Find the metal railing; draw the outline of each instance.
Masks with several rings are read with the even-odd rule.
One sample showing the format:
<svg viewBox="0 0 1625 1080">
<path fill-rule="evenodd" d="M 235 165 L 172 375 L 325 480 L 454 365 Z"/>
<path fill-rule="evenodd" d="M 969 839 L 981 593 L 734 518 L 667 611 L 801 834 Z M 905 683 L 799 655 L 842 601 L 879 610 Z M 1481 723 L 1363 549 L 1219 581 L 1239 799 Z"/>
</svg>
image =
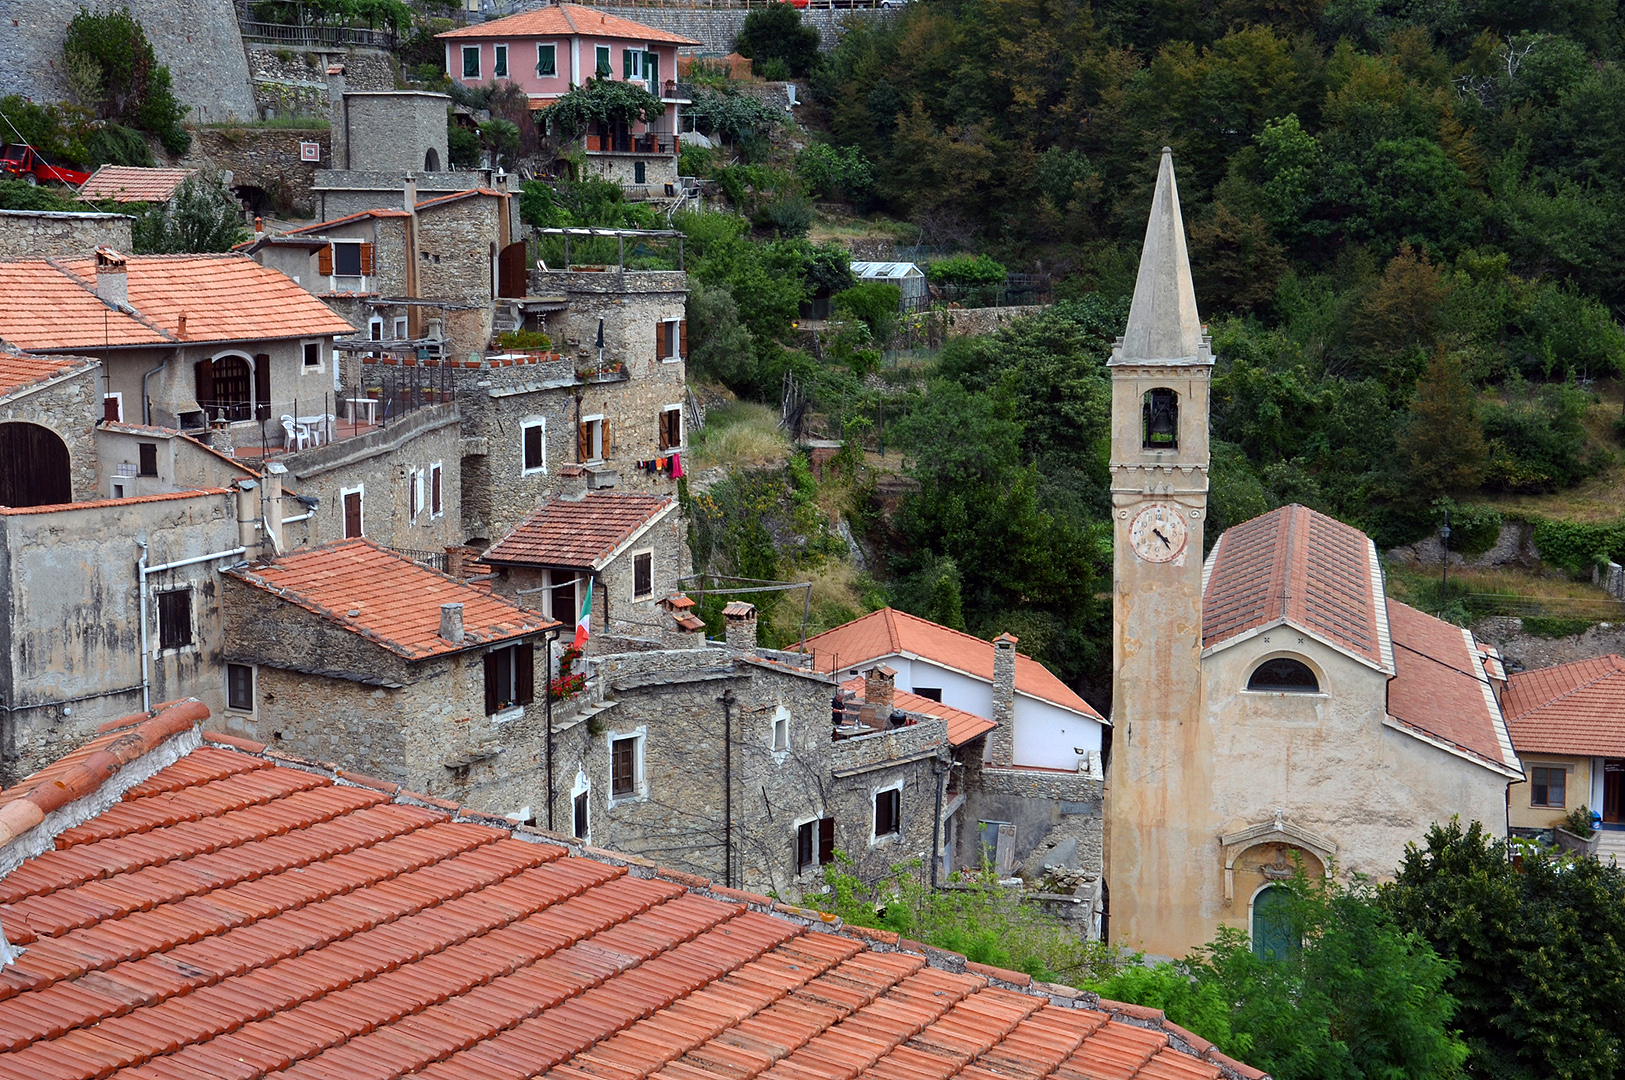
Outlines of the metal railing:
<svg viewBox="0 0 1625 1080">
<path fill-rule="evenodd" d="M 393 30 L 338 25 L 269 23 L 256 20 L 238 18 L 240 33 L 247 40 L 294 47 L 336 47 L 365 46 L 394 49 L 397 39 Z"/>
<path fill-rule="evenodd" d="M 410 559 L 417 565 L 444 573 L 448 572 L 448 554 L 444 550 L 434 551 L 391 547 L 387 549 Z"/>
<path fill-rule="evenodd" d="M 643 134 L 639 135 L 623 134 L 590 134 L 585 137 L 585 149 L 589 152 L 608 152 L 654 154 L 675 154 L 679 152 L 679 137 L 671 134 Z"/>
</svg>

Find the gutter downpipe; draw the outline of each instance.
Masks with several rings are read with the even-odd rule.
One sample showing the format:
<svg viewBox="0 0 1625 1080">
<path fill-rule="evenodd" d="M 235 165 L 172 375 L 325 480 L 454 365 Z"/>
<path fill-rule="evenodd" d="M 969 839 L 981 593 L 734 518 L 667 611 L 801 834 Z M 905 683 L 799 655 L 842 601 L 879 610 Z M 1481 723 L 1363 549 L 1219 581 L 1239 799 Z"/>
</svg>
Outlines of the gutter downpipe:
<svg viewBox="0 0 1625 1080">
<path fill-rule="evenodd" d="M 164 370 L 170 361 L 180 358 L 180 350 L 176 349 L 170 357 L 153 369 L 142 376 L 142 399 L 143 415 L 142 424 L 151 426 L 150 401 L 148 393 L 148 380 L 150 376 Z"/>
<path fill-rule="evenodd" d="M 554 831 L 555 802 L 554 769 L 554 735 L 552 711 L 552 682 L 553 646 L 561 631 L 556 629 L 544 635 L 546 654 L 544 671 L 545 695 L 544 704 L 546 731 L 545 755 L 547 779 L 547 827 L 550 832 Z"/>
<path fill-rule="evenodd" d="M 940 761 L 933 764 L 933 772 L 936 784 L 931 871 L 931 887 L 934 893 L 939 888 L 939 866 L 940 862 L 943 795 L 947 776 L 951 770 L 943 767 Z"/>
<path fill-rule="evenodd" d="M 151 711 L 148 636 L 148 577 L 152 574 L 216 559 L 244 554 L 247 550 L 244 545 L 227 550 L 188 558 L 148 567 L 146 562 L 148 546 L 145 540 L 136 539 L 142 553 L 138 561 L 139 583 L 140 640 L 142 677 L 141 683 L 143 711 Z"/>
<path fill-rule="evenodd" d="M 717 700 L 722 705 L 724 713 L 724 743 L 725 821 L 724 836 L 725 864 L 724 881 L 727 888 L 733 889 L 732 795 L 732 763 L 731 710 L 736 701 L 730 686 Z"/>
</svg>

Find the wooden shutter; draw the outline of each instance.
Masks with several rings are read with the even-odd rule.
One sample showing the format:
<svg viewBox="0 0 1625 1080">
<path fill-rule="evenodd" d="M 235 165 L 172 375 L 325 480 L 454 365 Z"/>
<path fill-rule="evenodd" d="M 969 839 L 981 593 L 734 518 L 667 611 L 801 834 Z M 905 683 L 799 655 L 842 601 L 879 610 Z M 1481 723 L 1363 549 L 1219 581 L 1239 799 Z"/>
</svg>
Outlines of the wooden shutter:
<svg viewBox="0 0 1625 1080">
<path fill-rule="evenodd" d="M 597 422 L 600 426 L 600 458 L 606 460 L 612 458 L 611 429 L 607 417 Z"/>
<path fill-rule="evenodd" d="M 366 242 L 359 245 L 360 257 L 360 270 L 362 275 L 369 276 L 374 273 L 374 243 Z"/>
<path fill-rule="evenodd" d="M 318 259 L 319 274 L 323 276 L 331 276 L 333 272 L 334 259 L 333 252 L 333 246 L 331 244 L 319 250 Z"/>
<path fill-rule="evenodd" d="M 834 862 L 835 838 L 835 819 L 831 817 L 825 817 L 818 822 L 818 865 L 826 865 Z"/>
<path fill-rule="evenodd" d="M 499 703 L 497 660 L 497 654 L 493 651 L 485 653 L 483 657 L 484 669 L 484 681 L 485 715 L 493 715 L 498 711 Z"/>
<path fill-rule="evenodd" d="M 583 463 L 590 460 L 591 442 L 591 422 L 583 422 L 578 425 L 578 461 Z"/>
<path fill-rule="evenodd" d="M 655 326 L 656 344 L 655 356 L 657 360 L 665 358 L 668 354 L 666 350 L 667 346 L 667 324 L 663 322 L 657 322 Z"/>
<path fill-rule="evenodd" d="M 663 451 L 671 447 L 670 435 L 669 412 L 663 411 L 659 417 L 658 449 Z"/>
<path fill-rule="evenodd" d="M 437 465 L 431 469 L 431 514 L 438 517 L 442 512 L 442 467 Z"/>
<path fill-rule="evenodd" d="M 679 355 L 685 359 L 688 355 L 687 325 L 686 319 L 679 322 Z"/>
<path fill-rule="evenodd" d="M 120 412 L 120 399 L 108 394 L 104 399 L 104 421 L 118 422 L 122 419 Z"/>
<path fill-rule="evenodd" d="M 256 402 L 255 419 L 262 422 L 269 419 L 271 414 L 271 360 L 269 354 L 256 354 L 254 358 L 254 390 Z"/>
<path fill-rule="evenodd" d="M 523 642 L 514 647 L 515 683 L 515 699 L 517 704 L 526 705 L 534 702 L 534 666 L 535 648 L 531 642 Z"/>
<path fill-rule="evenodd" d="M 198 403 L 204 410 L 207 417 L 207 412 L 215 398 L 213 374 L 213 362 L 207 359 L 199 361 L 194 365 L 195 377 L 195 392 Z"/>
<path fill-rule="evenodd" d="M 634 51 L 626 48 L 623 52 L 623 79 L 631 79 L 633 73 L 632 68 Z"/>
<path fill-rule="evenodd" d="M 344 535 L 345 539 L 362 536 L 363 517 L 362 496 L 360 492 L 351 492 L 343 496 L 344 524 Z"/>
</svg>

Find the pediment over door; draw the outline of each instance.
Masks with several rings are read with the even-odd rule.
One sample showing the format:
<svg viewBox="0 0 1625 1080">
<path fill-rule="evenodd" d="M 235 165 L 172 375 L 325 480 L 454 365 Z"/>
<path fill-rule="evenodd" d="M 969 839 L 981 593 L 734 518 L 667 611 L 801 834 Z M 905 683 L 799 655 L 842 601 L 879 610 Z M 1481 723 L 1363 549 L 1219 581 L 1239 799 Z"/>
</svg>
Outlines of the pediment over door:
<svg viewBox="0 0 1625 1080">
<path fill-rule="evenodd" d="M 1286 820 L 1283 810 L 1277 809 L 1271 819 L 1233 833 L 1223 835 L 1220 839 L 1225 879 L 1225 902 L 1230 905 L 1234 900 L 1234 868 L 1238 858 L 1252 848 L 1268 844 L 1285 844 L 1299 847 L 1319 859 L 1327 876 L 1331 876 L 1333 863 L 1338 849 L 1336 842 L 1302 828 Z"/>
</svg>

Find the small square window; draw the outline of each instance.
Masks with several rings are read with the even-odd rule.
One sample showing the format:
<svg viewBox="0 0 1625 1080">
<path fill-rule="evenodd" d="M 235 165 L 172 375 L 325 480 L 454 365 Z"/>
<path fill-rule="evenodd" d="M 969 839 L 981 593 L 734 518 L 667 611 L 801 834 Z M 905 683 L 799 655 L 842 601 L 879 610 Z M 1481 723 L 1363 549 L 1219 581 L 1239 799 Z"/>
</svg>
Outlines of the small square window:
<svg viewBox="0 0 1625 1080">
<path fill-rule="evenodd" d="M 546 431 L 545 422 L 537 422 L 522 426 L 523 471 L 528 472 L 546 472 Z"/>
<path fill-rule="evenodd" d="M 556 46 L 552 44 L 539 44 L 537 48 L 538 52 L 538 59 L 536 72 L 538 76 L 549 77 L 556 76 Z"/>
<path fill-rule="evenodd" d="M 462 51 L 462 65 L 463 79 L 477 79 L 480 75 L 480 46 L 463 46 Z"/>
<path fill-rule="evenodd" d="M 333 246 L 333 271 L 336 276 L 362 277 L 362 247 L 361 243 L 335 242 Z"/>
<path fill-rule="evenodd" d="M 508 46 L 500 44 L 494 47 L 494 55 L 493 77 L 508 77 Z"/>
<path fill-rule="evenodd" d="M 158 464 L 157 445 L 150 443 L 140 443 L 138 447 L 139 456 L 138 475 L 144 477 L 158 477 Z"/>
<path fill-rule="evenodd" d="M 773 730 L 773 750 L 778 751 L 788 750 L 789 746 L 789 718 L 779 718 L 774 721 Z"/>
<path fill-rule="evenodd" d="M 408 318 L 404 317 L 398 317 L 394 319 L 393 328 L 393 335 L 395 340 L 407 340 L 409 336 Z"/>
<path fill-rule="evenodd" d="M 320 367 L 322 359 L 320 342 L 305 342 L 303 346 L 303 363 L 306 368 Z"/>
<path fill-rule="evenodd" d="M 1561 767 L 1533 767 L 1531 771 L 1531 805 L 1536 806 L 1558 808 L 1563 808 L 1566 803 L 1566 770 Z"/>
<path fill-rule="evenodd" d="M 104 396 L 104 402 L 103 419 L 112 422 L 122 422 L 123 418 L 122 399 L 122 392 L 115 392 Z"/>
<path fill-rule="evenodd" d="M 876 793 L 874 803 L 874 836 L 878 838 L 900 833 L 900 789 L 895 788 Z"/>
<path fill-rule="evenodd" d="M 611 747 L 611 795 L 617 798 L 630 797 L 637 794 L 637 737 L 626 737 L 613 740 Z"/>
<path fill-rule="evenodd" d="M 157 595 L 160 649 L 181 648 L 193 644 L 192 609 L 192 589 L 184 588 L 162 592 Z"/>
<path fill-rule="evenodd" d="M 227 664 L 227 704 L 230 709 L 241 711 L 252 711 L 254 707 L 254 670 L 250 665 Z"/>
<path fill-rule="evenodd" d="M 652 575 L 652 552 L 641 552 L 634 555 L 633 561 L 634 577 L 634 597 L 641 598 L 652 595 L 653 590 Z"/>
<path fill-rule="evenodd" d="M 682 411 L 680 406 L 664 409 L 660 415 L 659 449 L 663 450 L 681 448 L 683 439 Z"/>
<path fill-rule="evenodd" d="M 485 712 L 489 717 L 512 707 L 531 704 L 534 699 L 534 648 L 528 641 L 521 644 L 493 649 L 484 655 Z"/>
</svg>

